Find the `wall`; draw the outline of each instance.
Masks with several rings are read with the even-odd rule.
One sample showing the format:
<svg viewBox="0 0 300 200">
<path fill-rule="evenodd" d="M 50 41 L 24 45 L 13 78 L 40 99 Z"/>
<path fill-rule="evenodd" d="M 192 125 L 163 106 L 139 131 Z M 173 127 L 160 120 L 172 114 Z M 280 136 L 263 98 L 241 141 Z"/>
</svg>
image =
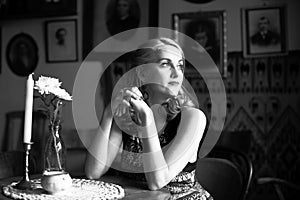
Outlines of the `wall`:
<svg viewBox="0 0 300 200">
<path fill-rule="evenodd" d="M 241 8 L 247 7 L 260 6 L 272 4 L 280 4 L 284 3 L 287 4 L 287 15 L 289 46 L 291 50 L 299 49 L 300 45 L 300 41 L 299 32 L 300 34 L 299 21 L 300 15 L 299 10 L 300 6 L 300 2 L 296 0 L 250 0 L 252 1 L 244 0 L 228 0 L 224 1 L 220 0 L 215 0 L 209 3 L 203 4 L 198 4 L 189 3 L 183 0 L 159 0 L 159 27 L 172 28 L 172 17 L 171 17 L 173 13 L 192 12 L 202 11 L 219 10 L 226 10 L 227 16 L 227 37 L 228 51 L 241 51 L 242 46 L 241 43 L 241 18 L 240 13 Z"/>
<path fill-rule="evenodd" d="M 23 110 L 25 101 L 24 100 L 25 95 L 26 77 L 21 77 L 14 74 L 7 65 L 5 52 L 8 42 L 14 35 L 22 32 L 31 35 L 38 45 L 38 64 L 34 74 L 36 80 L 41 75 L 50 76 L 59 78 L 62 83 L 62 85 L 68 92 L 72 93 L 73 83 L 78 69 L 81 63 L 82 25 L 82 1 L 78 0 L 78 14 L 74 16 L 62 17 L 41 18 L 10 20 L 4 20 L 0 21 L 0 26 L 2 30 L 1 61 L 0 87 L 0 142 L 3 138 L 5 125 L 5 113 L 16 110 Z M 78 53 L 78 62 L 46 63 L 45 55 L 45 34 L 44 23 L 48 20 L 60 20 L 62 19 L 77 19 Z M 73 129 L 74 126 L 71 107 L 71 103 L 66 103 L 66 104 L 63 110 L 63 129 Z M 36 110 L 39 106 L 34 104 Z M 0 148 L 1 150 L 2 142 L 0 144 Z"/>
<path fill-rule="evenodd" d="M 300 14 L 300 2 L 296 0 L 228 0 L 224 1 L 220 0 L 215 0 L 210 3 L 196 5 L 198 4 L 189 3 L 183 0 L 161 0 L 159 3 L 159 26 L 172 29 L 172 13 L 178 13 L 204 11 L 226 10 L 226 17 L 228 62 L 233 68 L 231 75 L 224 82 L 227 93 L 227 114 L 222 137 L 221 143 L 240 150 L 244 149 L 253 162 L 254 168 L 254 181 L 251 186 L 249 195 L 247 199 L 277 199 L 276 192 L 270 185 L 259 185 L 255 182 L 256 178 L 263 176 L 270 176 L 282 178 L 298 184 L 300 179 L 299 175 L 300 157 L 299 140 L 300 142 L 300 103 L 299 94 L 300 90 L 299 77 L 299 71 L 296 78 L 289 72 L 292 65 L 296 65 L 299 70 L 300 66 L 300 40 L 299 36 L 300 32 L 299 24 Z M 278 4 L 285 3 L 287 6 L 287 19 L 288 47 L 290 51 L 288 56 L 267 57 L 246 59 L 242 57 L 242 49 L 241 8 L 248 7 Z M 198 96 L 200 106 L 209 118 L 211 106 L 209 94 L 200 89 Z M 273 74 L 274 68 L 274 63 L 279 63 L 283 68 L 281 75 L 282 80 L 280 83 L 284 89 L 278 93 L 278 86 L 274 86 L 275 79 Z M 250 88 L 243 88 L 244 80 L 241 70 L 241 66 L 249 64 L 250 68 L 247 76 L 246 84 Z M 261 79 L 256 68 L 261 61 L 266 68 L 264 75 Z M 284 196 L 288 199 L 292 196 L 293 191 L 282 189 Z M 264 86 L 258 86 L 261 80 Z M 290 83 L 294 81 L 295 85 Z"/>
</svg>

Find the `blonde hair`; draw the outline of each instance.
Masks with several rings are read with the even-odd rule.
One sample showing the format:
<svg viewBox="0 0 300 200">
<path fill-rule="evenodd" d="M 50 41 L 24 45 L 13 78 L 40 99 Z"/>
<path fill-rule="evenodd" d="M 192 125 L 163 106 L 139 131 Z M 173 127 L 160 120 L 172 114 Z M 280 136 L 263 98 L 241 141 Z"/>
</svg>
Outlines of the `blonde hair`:
<svg viewBox="0 0 300 200">
<path fill-rule="evenodd" d="M 139 49 L 135 50 L 131 56 L 130 55 L 131 60 L 130 61 L 132 64 L 131 69 L 141 65 L 151 63 L 157 63 L 160 58 L 160 54 L 162 50 L 166 50 L 167 46 L 172 46 L 179 50 L 179 51 L 184 61 L 185 59 L 184 53 L 179 44 L 177 44 L 174 40 L 167 38 L 159 38 L 155 39 L 152 39 L 141 45 Z M 166 110 L 168 115 L 168 119 L 173 119 L 181 110 L 182 106 L 195 107 L 197 106 L 195 99 L 191 96 L 186 88 L 182 84 L 182 86 L 177 96 L 172 97 L 168 99 L 162 104 Z M 136 73 L 134 78 L 130 80 L 134 82 L 133 85 L 138 87 L 143 90 L 143 86 Z M 194 99 L 194 103 L 193 100 L 191 100 Z"/>
</svg>

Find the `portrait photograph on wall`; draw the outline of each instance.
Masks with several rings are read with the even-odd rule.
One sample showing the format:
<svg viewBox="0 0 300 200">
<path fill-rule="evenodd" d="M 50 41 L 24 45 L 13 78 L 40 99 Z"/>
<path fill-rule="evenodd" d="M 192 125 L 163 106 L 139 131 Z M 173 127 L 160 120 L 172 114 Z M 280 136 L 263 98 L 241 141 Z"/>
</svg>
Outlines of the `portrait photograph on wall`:
<svg viewBox="0 0 300 200">
<path fill-rule="evenodd" d="M 183 48 L 187 47 L 191 48 L 200 54 L 206 51 L 210 56 L 219 69 L 222 75 L 226 64 L 226 55 L 227 53 L 225 47 L 226 41 L 226 37 L 224 25 L 225 21 L 225 11 L 208 11 L 204 12 L 199 12 L 177 13 L 173 14 L 173 29 L 182 33 L 183 33 L 191 38 L 197 42 L 193 43 L 191 47 L 187 43 L 186 41 L 179 41 L 185 38 L 180 39 L 176 35 L 175 38 Z"/>
<path fill-rule="evenodd" d="M 0 2 L 0 19 L 10 19 L 21 18 L 44 17 L 59 16 L 76 15 L 77 13 L 77 0 L 40 0 L 36 1 L 28 0 L 3 0 L 1 1 Z"/>
<path fill-rule="evenodd" d="M 263 56 L 282 55 L 286 55 L 288 51 L 287 42 L 286 14 L 286 5 L 281 5 L 279 6 L 266 6 L 262 7 L 242 8 L 241 12 L 242 14 L 243 40 L 243 51 L 244 57 L 256 57 Z"/>
<path fill-rule="evenodd" d="M 47 21 L 46 24 L 46 61 L 50 63 L 53 62 L 74 62 L 78 60 L 77 36 L 77 20 L 73 19 L 71 20 L 65 20 Z"/>
<path fill-rule="evenodd" d="M 93 42 L 94 46 L 96 46 L 105 40 L 109 38 L 111 39 L 109 45 L 103 49 L 108 52 L 122 52 L 137 43 L 142 43 L 150 38 L 150 34 L 146 32 L 140 31 L 134 29 L 144 27 L 155 26 L 157 22 L 155 22 L 156 17 L 154 17 L 158 11 L 153 12 L 153 9 L 150 13 L 150 8 L 158 2 L 155 0 L 104 0 L 102 1 L 95 1 L 94 9 L 96 10 L 94 18 L 95 19 L 93 25 Z"/>
<path fill-rule="evenodd" d="M 37 66 L 38 62 L 38 47 L 36 42 L 34 38 L 30 35 L 26 33 L 19 33 L 15 35 L 10 39 L 6 49 L 6 55 L 7 63 L 9 67 L 13 73 L 19 76 L 27 76 L 35 70 Z"/>
<path fill-rule="evenodd" d="M 105 21 L 107 30 L 111 36 L 131 29 L 138 28 L 140 23 L 141 17 L 141 12 L 139 3 L 135 0 L 120 0 L 114 1 L 110 0 L 107 5 L 105 14 L 106 16 Z"/>
</svg>

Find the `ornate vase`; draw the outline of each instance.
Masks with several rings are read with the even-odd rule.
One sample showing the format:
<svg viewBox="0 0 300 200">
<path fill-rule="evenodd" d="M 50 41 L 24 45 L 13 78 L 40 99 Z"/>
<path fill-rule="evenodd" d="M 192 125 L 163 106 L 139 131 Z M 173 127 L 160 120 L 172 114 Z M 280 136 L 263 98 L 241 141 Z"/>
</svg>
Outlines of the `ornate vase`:
<svg viewBox="0 0 300 200">
<path fill-rule="evenodd" d="M 61 136 L 61 126 L 59 125 L 50 125 L 49 128 L 49 133 L 48 137 L 46 141 L 44 156 L 44 171 L 65 171 L 66 153 L 65 145 L 63 140 Z"/>
<path fill-rule="evenodd" d="M 64 172 L 59 171 L 57 172 L 52 171 L 50 172 L 45 172 L 42 177 L 41 182 L 42 187 L 51 194 L 56 194 L 67 190 L 71 188 L 72 184 L 72 180 L 69 174 L 70 173 Z"/>
<path fill-rule="evenodd" d="M 66 148 L 60 133 L 61 129 L 61 125 L 54 125 L 56 126 L 49 125 L 49 131 L 50 133 L 46 142 L 45 150 L 44 155 L 44 171 L 43 175 L 41 179 L 41 183 L 43 188 L 50 193 L 53 194 L 66 190 L 70 188 L 72 184 L 72 180 L 68 172 L 65 171 L 66 155 Z"/>
</svg>

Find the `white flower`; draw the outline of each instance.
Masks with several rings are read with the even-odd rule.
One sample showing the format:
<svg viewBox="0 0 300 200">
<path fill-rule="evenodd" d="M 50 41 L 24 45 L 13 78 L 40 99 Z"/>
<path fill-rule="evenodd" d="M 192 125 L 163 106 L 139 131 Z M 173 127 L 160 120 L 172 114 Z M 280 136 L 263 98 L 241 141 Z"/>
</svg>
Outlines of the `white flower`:
<svg viewBox="0 0 300 200">
<path fill-rule="evenodd" d="M 61 84 L 57 78 L 56 78 L 41 76 L 35 83 L 34 89 L 38 90 L 38 91 L 41 95 L 46 94 L 52 94 L 61 99 L 70 101 L 73 99 L 65 89 L 60 88 Z"/>
<path fill-rule="evenodd" d="M 61 88 L 55 88 L 50 92 L 59 98 L 65 100 L 71 101 L 72 99 L 72 98 L 66 90 Z"/>
<path fill-rule="evenodd" d="M 54 93 L 51 91 L 58 89 L 56 88 L 60 88 L 61 84 L 57 78 L 53 78 L 49 77 L 41 76 L 35 83 L 34 89 L 37 89 L 40 94 L 45 94 Z"/>
</svg>

